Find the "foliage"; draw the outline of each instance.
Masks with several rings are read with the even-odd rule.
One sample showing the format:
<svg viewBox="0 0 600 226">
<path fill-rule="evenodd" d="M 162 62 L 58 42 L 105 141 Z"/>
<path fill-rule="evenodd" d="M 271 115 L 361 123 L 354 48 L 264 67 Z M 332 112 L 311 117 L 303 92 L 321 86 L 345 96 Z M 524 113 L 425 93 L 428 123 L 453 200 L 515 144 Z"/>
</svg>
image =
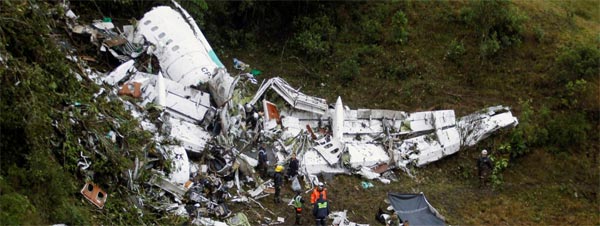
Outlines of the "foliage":
<svg viewBox="0 0 600 226">
<path fill-rule="evenodd" d="M 460 62 L 460 58 L 466 53 L 466 50 L 462 40 L 460 42 L 455 39 L 449 44 L 445 57 L 445 58 L 455 63 L 459 63 Z"/>
<path fill-rule="evenodd" d="M 501 48 L 500 42 L 498 41 L 496 32 L 495 34 L 494 32 L 491 37 L 492 38 L 487 38 L 482 41 L 479 48 L 480 49 L 480 53 L 483 58 L 489 58 L 495 56 Z"/>
<path fill-rule="evenodd" d="M 393 15 L 392 20 L 392 33 L 393 38 L 392 40 L 396 43 L 404 44 L 407 43 L 408 39 L 408 20 L 405 14 L 401 11 L 398 11 Z"/>
<path fill-rule="evenodd" d="M 64 15 L 59 11 L 63 7 L 47 2 L 26 2 L 2 1 L 0 6 L 7 11 L 1 11 L 0 33 L 2 61 L 0 69 L 2 89 L 0 89 L 0 146 L 3 154 L 0 160 L 0 176 L 9 183 L 2 185 L 0 197 L 3 202 L 0 213 L 11 215 L 7 224 L 45 224 L 58 222 L 73 225 L 89 225 L 90 221 L 89 203 L 78 202 L 82 195 L 77 192 L 86 179 L 92 179 L 106 189 L 116 193 L 119 189 L 119 178 L 124 170 L 131 166 L 131 159 L 138 155 L 142 143 L 146 143 L 150 138 L 134 130 L 138 127 L 136 121 L 131 119 L 121 105 L 110 103 L 104 98 L 93 99 L 93 94 L 99 89 L 96 85 L 86 80 L 78 81 L 72 71 L 78 68 L 66 59 L 65 54 L 55 45 L 62 36 L 51 32 L 63 30 L 53 20 Z M 126 140 L 127 150 L 116 147 L 103 136 L 108 131 L 119 128 L 120 124 L 120 133 L 129 135 Z M 88 174 L 82 174 L 76 167 L 82 153 L 90 157 L 92 165 Z M 4 201 L 14 202 L 15 206 L 5 205 Z M 28 210 L 24 212 L 18 208 L 17 204 Z M 118 123 L 113 118 L 127 119 Z"/>
<path fill-rule="evenodd" d="M 348 84 L 358 77 L 360 74 L 360 66 L 358 62 L 355 57 L 351 57 L 344 60 L 340 63 L 338 67 L 339 67 L 338 72 L 340 76 L 341 81 L 345 84 Z"/>
<path fill-rule="evenodd" d="M 3 192 L 3 194 L 0 194 L 0 225 L 16 225 L 21 224 L 24 222 L 28 222 L 28 224 L 38 224 L 41 222 L 34 222 L 38 220 L 36 216 L 37 213 L 36 208 L 32 205 L 27 197 L 15 192 L 7 193 L 9 192 Z"/>
<path fill-rule="evenodd" d="M 300 28 L 299 34 L 293 39 L 293 43 L 296 47 L 298 51 L 308 58 L 318 62 L 331 54 L 332 48 L 332 41 L 336 33 L 336 29 L 332 24 L 328 16 L 323 15 L 315 18 L 309 17 L 302 17 L 295 22 L 295 26 Z"/>
<path fill-rule="evenodd" d="M 585 100 L 585 96 L 588 92 L 590 85 L 585 79 L 578 79 L 574 81 L 569 81 L 565 86 L 565 91 L 561 99 L 561 103 L 565 106 L 570 109 L 577 109 L 581 101 Z"/>
<path fill-rule="evenodd" d="M 600 49 L 594 46 L 581 43 L 578 43 L 573 45 L 563 47 L 555 60 L 555 65 L 557 72 L 557 78 L 559 82 L 565 82 L 577 79 L 588 79 L 597 78 L 600 71 Z"/>
<path fill-rule="evenodd" d="M 183 8 L 191 15 L 199 26 L 205 26 L 205 16 L 208 12 L 209 7 L 208 6 L 207 2 L 204 0 L 188 0 L 186 1 L 181 1 L 180 3 Z"/>
<path fill-rule="evenodd" d="M 395 79 L 404 80 L 408 78 L 412 75 L 419 74 L 419 70 L 416 64 L 408 59 L 402 58 L 401 60 L 395 61 L 388 61 L 383 63 L 384 67 L 384 74 L 383 78 L 390 79 Z"/>
<path fill-rule="evenodd" d="M 361 21 L 360 26 L 364 29 L 360 33 L 362 40 L 363 43 L 373 44 L 376 43 L 380 43 L 382 40 L 383 25 L 381 21 L 377 18 L 363 17 L 365 18 Z"/>
<path fill-rule="evenodd" d="M 497 159 L 494 155 L 490 155 L 490 159 L 494 164 L 494 165 L 490 179 L 493 187 L 496 188 L 500 188 L 502 185 L 504 181 L 503 174 L 502 174 L 507 167 L 508 169 L 509 163 L 509 162 L 507 158 L 498 157 Z M 503 148 L 507 148 L 507 146 L 501 146 L 500 148 L 501 152 Z"/>
<path fill-rule="evenodd" d="M 493 57 L 497 52 L 503 48 L 519 45 L 521 43 L 522 35 L 523 25 L 527 17 L 515 9 L 508 0 L 482 0 L 472 2 L 470 7 L 462 10 L 460 18 L 467 24 L 475 29 L 477 37 L 480 37 L 480 49 L 481 55 L 485 58 Z"/>
<path fill-rule="evenodd" d="M 544 42 L 546 37 L 546 33 L 542 27 L 538 25 L 537 24 L 534 28 L 534 31 L 535 39 L 538 43 L 542 43 Z"/>
<path fill-rule="evenodd" d="M 587 140 L 588 136 L 592 127 L 582 112 L 562 112 L 556 114 L 551 121 L 547 124 L 548 131 L 552 131 L 548 138 L 549 150 L 553 152 L 568 152 L 573 149 L 581 147 Z"/>
<path fill-rule="evenodd" d="M 511 132 L 510 139 L 510 143 L 504 145 L 503 152 L 514 158 L 524 155 L 531 151 L 531 148 L 545 146 L 550 152 L 564 152 L 571 151 L 584 145 L 588 138 L 590 132 L 591 126 L 583 113 L 567 111 L 563 112 L 551 112 L 547 107 L 542 107 L 539 111 L 535 111 L 532 105 L 532 100 L 530 99 L 525 101 L 521 101 L 521 114 L 519 117 L 519 125 Z"/>
<path fill-rule="evenodd" d="M 543 108 L 539 111 L 535 111 L 533 107 L 533 100 L 531 99 L 520 101 L 521 109 L 521 114 L 518 116 L 519 120 L 519 125 L 510 132 L 510 141 L 502 145 L 501 153 L 506 154 L 512 159 L 526 154 L 530 152 L 532 147 L 542 145 L 548 140 L 548 129 L 542 124 L 537 123 L 549 119 L 549 112 L 547 108 Z"/>
</svg>

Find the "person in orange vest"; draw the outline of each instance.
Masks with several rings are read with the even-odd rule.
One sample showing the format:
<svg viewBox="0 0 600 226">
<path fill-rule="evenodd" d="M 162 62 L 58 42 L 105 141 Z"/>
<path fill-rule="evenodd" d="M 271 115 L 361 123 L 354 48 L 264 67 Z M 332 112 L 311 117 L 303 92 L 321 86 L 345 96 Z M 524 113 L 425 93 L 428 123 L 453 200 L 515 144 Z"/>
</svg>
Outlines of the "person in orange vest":
<svg viewBox="0 0 600 226">
<path fill-rule="evenodd" d="M 311 204 L 313 204 L 314 205 L 317 200 L 320 196 L 322 193 L 323 199 L 327 200 L 327 190 L 328 189 L 324 188 L 324 184 L 321 182 L 319 182 L 317 187 L 315 187 L 311 195 Z"/>
</svg>

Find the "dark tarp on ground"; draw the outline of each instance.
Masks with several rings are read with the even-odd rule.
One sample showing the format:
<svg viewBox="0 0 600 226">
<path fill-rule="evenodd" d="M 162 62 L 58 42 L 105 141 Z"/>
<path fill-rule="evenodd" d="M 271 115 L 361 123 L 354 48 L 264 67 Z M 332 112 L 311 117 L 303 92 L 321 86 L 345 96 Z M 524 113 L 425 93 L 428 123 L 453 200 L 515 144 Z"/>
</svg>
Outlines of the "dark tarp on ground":
<svg viewBox="0 0 600 226">
<path fill-rule="evenodd" d="M 445 225 L 443 217 L 430 205 L 423 194 L 410 194 L 392 193 L 388 193 L 388 198 L 391 204 L 401 220 L 401 222 L 407 219 L 411 226 L 416 225 Z"/>
</svg>

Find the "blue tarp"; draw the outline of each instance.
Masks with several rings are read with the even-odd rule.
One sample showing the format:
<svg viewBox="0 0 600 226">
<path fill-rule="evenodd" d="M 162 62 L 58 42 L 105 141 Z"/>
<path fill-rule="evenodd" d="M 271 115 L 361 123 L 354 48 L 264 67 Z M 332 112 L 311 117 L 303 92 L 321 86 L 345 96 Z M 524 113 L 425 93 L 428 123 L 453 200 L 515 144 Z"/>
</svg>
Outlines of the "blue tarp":
<svg viewBox="0 0 600 226">
<path fill-rule="evenodd" d="M 401 220 L 401 222 L 407 219 L 411 226 L 416 225 L 445 225 L 443 217 L 430 205 L 424 195 L 425 194 L 410 194 L 392 193 L 388 193 L 388 198 L 391 204 Z"/>
</svg>

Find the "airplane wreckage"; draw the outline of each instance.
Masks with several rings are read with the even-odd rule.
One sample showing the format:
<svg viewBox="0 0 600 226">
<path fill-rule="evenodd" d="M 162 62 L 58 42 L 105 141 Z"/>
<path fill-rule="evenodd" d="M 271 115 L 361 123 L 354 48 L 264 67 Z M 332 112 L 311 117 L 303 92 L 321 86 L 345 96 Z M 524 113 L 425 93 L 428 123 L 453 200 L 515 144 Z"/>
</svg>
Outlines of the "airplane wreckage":
<svg viewBox="0 0 600 226">
<path fill-rule="evenodd" d="M 67 10 L 68 24 L 72 33 L 90 36 L 91 41 L 123 63 L 107 75 L 88 69 L 87 77 L 103 87 L 95 97 L 105 97 L 123 104 L 140 123 L 142 128 L 153 133 L 156 149 L 171 162 L 172 172 L 168 175 L 152 168 L 153 157 L 138 162 L 128 173 L 129 189 L 139 192 L 137 181 L 142 170 L 149 170 L 153 173 L 149 181 L 141 182 L 163 190 L 161 201 L 166 205 L 154 208 L 193 218 L 192 224 L 209 225 L 227 224 L 210 218 L 223 220 L 231 214 L 226 202 L 253 202 L 264 209 L 256 200 L 268 195 L 272 180 L 264 181 L 253 172 L 257 162 L 257 149 L 261 144 L 267 149 L 270 168 L 286 164 L 292 154 L 296 154 L 300 164 L 299 175 L 304 178 L 305 189 L 311 189 L 321 173 L 338 174 L 357 174 L 386 183 L 395 180 L 392 169 L 401 169 L 410 175 L 409 166 L 423 166 L 457 152 L 462 148 L 471 146 L 498 130 L 515 126 L 519 123 L 507 107 L 500 106 L 490 107 L 469 115 L 457 118 L 453 110 L 414 112 L 374 109 L 351 109 L 344 105 L 340 96 L 332 106 L 324 99 L 307 95 L 294 88 L 281 78 L 275 77 L 262 82 L 254 96 L 244 96 L 243 86 L 259 85 L 254 75 L 246 72 L 248 65 L 234 58 L 234 66 L 240 73 L 232 77 L 218 58 L 192 17 L 173 0 L 174 7 L 159 6 L 146 13 L 136 24 L 123 26 L 122 31 L 109 21 L 96 21 L 90 25 L 82 25 L 77 22 L 77 17 L 71 10 Z M 81 193 L 95 205 L 101 208 L 109 195 L 91 183 L 86 183 Z M 152 65 L 145 67 L 143 57 L 153 57 L 160 66 L 159 71 L 149 69 Z M 78 166 L 84 170 L 93 170 L 84 154 Z M 146 112 L 146 108 L 157 108 L 160 114 L 152 116 Z M 268 92 L 276 94 L 276 100 L 264 98 Z M 143 206 L 143 201 L 140 195 L 135 202 L 137 206 Z M 206 187 L 211 187 L 212 194 L 204 193 Z M 246 217 L 233 214 L 236 221 Z M 70 60 L 77 61 L 77 57 L 69 56 Z M 111 137 L 122 136 L 113 132 Z M 134 98 L 124 99 L 124 94 Z"/>
</svg>

